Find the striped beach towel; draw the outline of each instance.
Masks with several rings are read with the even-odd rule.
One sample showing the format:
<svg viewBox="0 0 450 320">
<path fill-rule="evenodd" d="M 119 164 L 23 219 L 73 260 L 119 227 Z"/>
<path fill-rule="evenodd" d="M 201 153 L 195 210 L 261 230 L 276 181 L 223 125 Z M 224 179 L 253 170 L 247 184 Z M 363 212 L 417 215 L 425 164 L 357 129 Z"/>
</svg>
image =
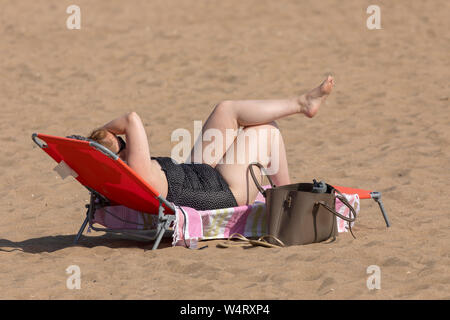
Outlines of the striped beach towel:
<svg viewBox="0 0 450 320">
<path fill-rule="evenodd" d="M 259 193 L 254 203 L 249 205 L 220 209 L 200 211 L 189 207 L 176 207 L 176 218 L 173 228 L 173 245 L 195 248 L 199 240 L 221 239 L 225 239 L 229 237 L 234 233 L 239 233 L 247 237 L 259 237 L 267 234 L 267 227 L 266 206 L 264 197 Z M 102 208 L 97 210 L 95 216 L 95 222 L 112 229 L 146 229 L 150 230 L 156 228 L 158 216 L 147 214 L 122 206 L 111 206 Z M 358 194 L 343 194 L 355 209 L 356 213 L 359 213 L 360 205 L 360 200 Z M 336 211 L 349 218 L 349 209 L 336 198 Z M 348 222 L 337 217 L 338 232 L 348 232 Z"/>
<path fill-rule="evenodd" d="M 196 248 L 198 240 L 222 239 L 228 238 L 234 233 L 239 233 L 247 237 L 259 237 L 267 234 L 267 226 L 266 207 L 263 196 L 259 193 L 255 202 L 251 205 L 229 208 L 212 210 L 200 211 L 187 207 L 177 207 L 176 214 L 177 214 L 175 231 L 173 237 L 173 246 L 184 246 L 192 248 Z M 343 194 L 352 206 L 354 207 L 357 214 L 359 213 L 359 196 L 356 194 Z M 336 211 L 344 216 L 349 217 L 351 211 L 338 199 L 336 199 Z M 338 232 L 348 232 L 348 222 L 337 217 L 337 222 Z"/>
</svg>

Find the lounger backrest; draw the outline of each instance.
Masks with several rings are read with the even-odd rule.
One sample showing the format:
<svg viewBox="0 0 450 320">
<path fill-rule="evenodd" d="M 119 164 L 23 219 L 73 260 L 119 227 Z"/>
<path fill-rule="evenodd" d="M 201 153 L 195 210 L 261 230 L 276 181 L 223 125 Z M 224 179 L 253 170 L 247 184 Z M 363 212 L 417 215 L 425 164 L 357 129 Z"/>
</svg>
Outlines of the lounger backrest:
<svg viewBox="0 0 450 320">
<path fill-rule="evenodd" d="M 108 199 L 114 204 L 120 204 L 135 210 L 147 213 L 156 214 L 158 213 L 159 202 L 158 198 L 159 194 L 156 190 L 140 177 L 123 161 L 107 150 L 101 150 L 102 146 L 91 142 L 40 134 L 32 135 L 46 142 L 40 147 L 59 164 L 63 160 L 77 175 L 76 179 L 83 185 L 96 191 Z M 173 213 L 172 209 L 165 206 L 167 214 Z"/>
</svg>

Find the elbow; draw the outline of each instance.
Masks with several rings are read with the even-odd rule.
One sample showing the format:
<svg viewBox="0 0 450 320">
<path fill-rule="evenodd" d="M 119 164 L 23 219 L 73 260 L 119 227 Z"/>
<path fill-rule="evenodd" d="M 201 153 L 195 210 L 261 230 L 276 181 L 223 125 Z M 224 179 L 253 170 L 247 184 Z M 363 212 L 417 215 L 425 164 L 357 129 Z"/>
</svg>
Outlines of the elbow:
<svg viewBox="0 0 450 320">
<path fill-rule="evenodd" d="M 136 112 L 132 111 L 133 112 L 130 112 L 126 114 L 126 118 L 128 122 L 132 122 L 140 119 L 138 114 Z"/>
</svg>

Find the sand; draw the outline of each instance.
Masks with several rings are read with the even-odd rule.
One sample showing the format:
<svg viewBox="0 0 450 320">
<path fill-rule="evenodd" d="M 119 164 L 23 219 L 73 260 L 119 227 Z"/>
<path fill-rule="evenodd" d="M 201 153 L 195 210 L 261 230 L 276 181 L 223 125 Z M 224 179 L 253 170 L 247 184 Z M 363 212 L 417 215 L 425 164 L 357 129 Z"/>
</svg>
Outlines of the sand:
<svg viewBox="0 0 450 320">
<path fill-rule="evenodd" d="M 0 108 L 1 112 L 0 201 L 2 220 L 0 227 L 0 299 L 450 299 L 449 218 L 450 199 L 447 186 L 450 176 L 449 51 L 450 8 L 447 1 L 289 1 L 233 0 L 75 1 L 81 9 L 81 30 L 68 30 L 66 9 L 73 1 L 23 1 L 3 0 L 0 6 Z M 34 145 L 30 138 L 33 132 L 57 135 L 88 134 L 90 130 L 128 111 L 136 111 L 146 124 L 152 155 L 170 155 L 172 131 L 180 127 L 193 131 L 193 120 L 205 120 L 217 102 L 227 99 L 259 99 L 282 98 L 303 92 L 319 84 L 328 72 L 336 78 L 335 90 L 314 119 L 298 116 L 280 120 L 279 124 L 285 140 L 292 181 L 306 182 L 316 178 L 335 184 L 380 191 L 393 226 L 387 230 L 375 201 L 364 200 L 354 229 L 357 239 L 343 233 L 333 245 L 316 244 L 278 249 L 216 248 L 217 241 L 201 242 L 208 248 L 196 251 L 170 245 L 167 239 L 156 252 L 147 244 L 94 232 L 86 235 L 78 246 L 70 245 L 84 217 L 88 192 L 72 178 L 61 180 L 52 169 L 57 164 Z M 381 31 L 366 28 L 367 6 L 377 3 L 381 9 Z M 81 271 L 81 290 L 68 290 L 66 268 L 78 265 Z M 381 271 L 381 289 L 369 290 L 366 284 L 369 265 L 378 265 Z"/>
</svg>

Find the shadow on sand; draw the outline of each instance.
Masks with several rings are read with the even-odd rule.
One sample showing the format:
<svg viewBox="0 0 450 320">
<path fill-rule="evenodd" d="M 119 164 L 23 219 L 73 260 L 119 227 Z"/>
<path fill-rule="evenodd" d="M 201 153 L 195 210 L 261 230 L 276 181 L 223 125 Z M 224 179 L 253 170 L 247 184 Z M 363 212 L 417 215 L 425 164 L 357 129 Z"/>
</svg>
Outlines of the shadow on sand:
<svg viewBox="0 0 450 320">
<path fill-rule="evenodd" d="M 110 234 L 106 234 L 101 236 L 84 236 L 79 240 L 77 244 L 74 244 L 75 235 L 69 235 L 49 236 L 34 238 L 16 242 L 6 239 L 0 239 L 0 252 L 9 252 L 20 251 L 33 254 L 46 252 L 49 253 L 71 247 L 76 247 L 93 248 L 99 246 L 103 246 L 111 248 L 140 248 L 146 250 L 151 250 L 153 245 L 153 241 L 145 241 L 126 238 L 125 236 Z M 159 245 L 158 249 L 171 247 L 172 239 L 171 237 L 164 237 Z"/>
</svg>

